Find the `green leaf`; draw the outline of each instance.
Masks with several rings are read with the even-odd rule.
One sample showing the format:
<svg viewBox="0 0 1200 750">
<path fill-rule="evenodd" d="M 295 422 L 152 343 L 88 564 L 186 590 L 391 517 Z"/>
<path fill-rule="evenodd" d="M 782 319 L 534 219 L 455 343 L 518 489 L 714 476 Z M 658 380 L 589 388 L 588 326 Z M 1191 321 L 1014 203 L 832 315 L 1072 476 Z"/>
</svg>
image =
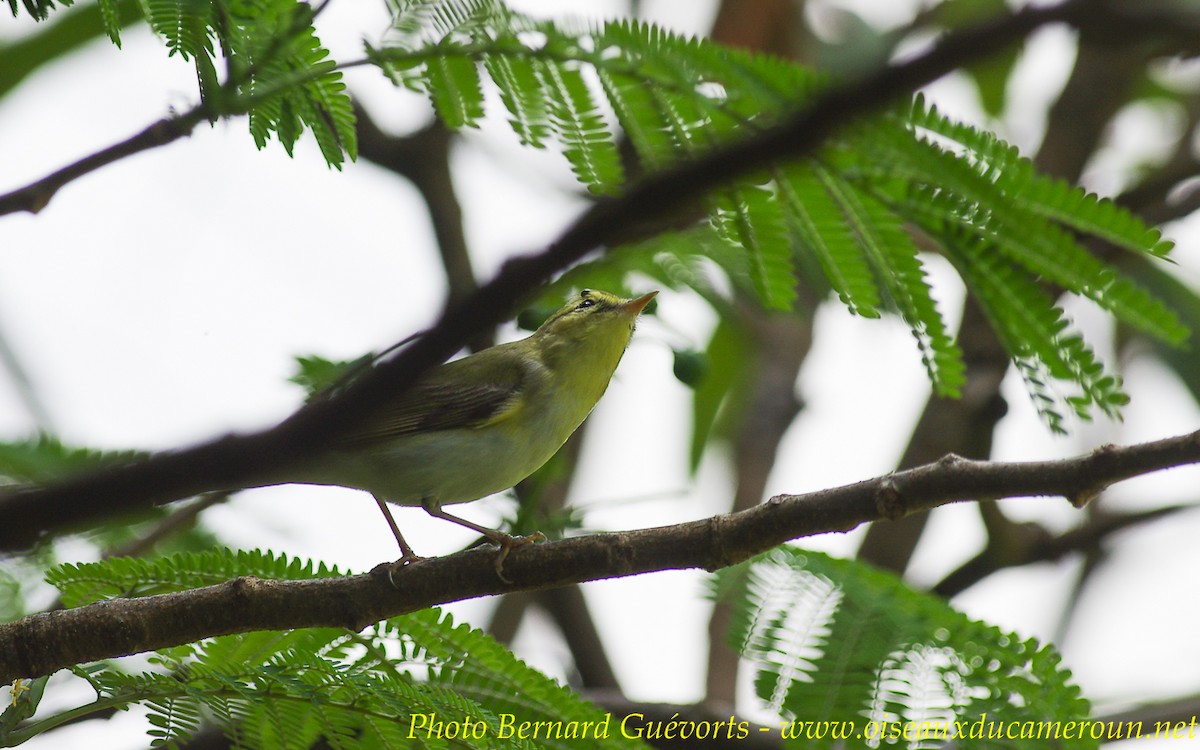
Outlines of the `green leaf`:
<svg viewBox="0 0 1200 750">
<path fill-rule="evenodd" d="M 520 661 L 484 633 L 456 623 L 435 608 L 380 622 L 361 632 L 332 628 L 262 631 L 208 639 L 197 644 L 158 651 L 150 658 L 155 669 L 133 675 L 107 663 L 77 671 L 98 694 L 96 699 L 71 711 L 77 716 L 139 704 L 145 708 L 153 745 L 183 742 L 198 729 L 201 715 L 224 731 L 232 744 L 244 748 L 308 748 L 319 741 L 342 748 L 467 746 L 497 748 L 640 748 L 641 743 L 623 738 L 613 718 Z M 339 575 L 337 570 L 265 552 L 223 552 L 181 555 L 154 561 L 120 559 L 56 568 L 49 576 L 71 606 L 93 599 L 181 590 L 236 576 L 299 579 Z M 55 716 L 21 726 L 24 738 L 54 727 Z"/>
<path fill-rule="evenodd" d="M 1200 328 L 1200 295 L 1184 281 L 1169 273 L 1162 266 L 1147 259 L 1132 259 L 1122 268 L 1156 297 L 1165 301 L 1169 307 L 1180 315 L 1186 328 L 1193 331 Z M 1200 403 L 1200 348 L 1192 342 L 1187 346 L 1170 345 L 1157 337 L 1135 336 L 1135 351 L 1142 346 L 1149 346 L 1154 355 L 1170 368 L 1188 389 L 1196 400 Z"/>
<path fill-rule="evenodd" d="M 439 117 L 451 129 L 460 129 L 464 127 L 475 127 L 484 114 L 484 99 L 478 72 L 474 61 L 468 58 L 456 56 L 439 56 L 428 60 L 428 92 Z"/>
<path fill-rule="evenodd" d="M 706 379 L 710 367 L 710 363 L 706 354 L 692 350 L 673 350 L 673 373 L 679 381 L 690 388 L 696 388 Z"/>
<path fill-rule="evenodd" d="M 550 96 L 548 108 L 552 127 L 563 144 L 564 153 L 578 179 L 591 190 L 598 193 L 613 193 L 623 184 L 623 170 L 615 143 L 579 70 L 554 63 L 544 63 L 537 67 L 538 77 Z"/>
<path fill-rule="evenodd" d="M 714 224 L 719 234 L 731 242 L 741 246 L 748 254 L 752 280 L 759 297 L 766 306 L 781 310 L 790 309 L 797 295 L 795 275 L 791 261 L 792 249 L 779 203 L 771 190 L 759 185 L 744 183 L 725 191 L 716 202 L 718 211 Z"/>
<path fill-rule="evenodd" d="M 41 484 L 65 477 L 96 470 L 109 465 L 129 462 L 148 456 L 146 452 L 128 451 L 102 451 L 68 446 L 56 439 L 48 436 L 40 436 L 33 439 L 23 441 L 0 443 L 0 477 L 20 484 Z"/>
<path fill-rule="evenodd" d="M 178 54 L 186 61 L 201 57 L 209 58 L 213 55 L 212 28 L 214 21 L 214 4 L 205 0 L 142 0 L 143 13 L 152 30 L 161 37 L 170 51 L 171 56 Z"/>
<path fill-rule="evenodd" d="M 898 578 L 863 564 L 785 546 L 717 575 L 717 591 L 734 607 L 729 642 L 753 667 L 755 692 L 764 709 L 779 713 L 808 748 L 873 747 L 866 728 L 874 721 L 876 733 L 906 725 L 947 732 L 930 738 L 928 746 L 940 746 L 960 732 L 959 744 L 967 744 L 973 722 L 1002 722 L 1018 729 L 1027 722 L 1052 724 L 1086 720 L 1091 709 L 1052 648 L 967 618 L 936 597 L 911 590 Z M 803 733 L 820 721 L 857 728 L 843 740 Z M 1027 740 L 989 735 L 987 748 L 1026 748 Z M 1054 747 L 1093 748 L 1099 743 L 1089 737 L 1065 740 Z"/>
<path fill-rule="evenodd" d="M 522 144 L 537 148 L 544 148 L 551 131 L 548 112 L 549 104 L 540 85 L 536 70 L 531 60 L 517 55 L 489 54 L 484 57 L 486 70 L 499 89 L 501 100 L 511 115 L 509 122 Z"/>
<path fill-rule="evenodd" d="M 55 9 L 55 0 L 23 0 L 22 4 L 28 13 L 37 21 L 43 21 L 47 19 L 50 12 Z M 15 18 L 18 14 L 18 7 L 17 0 L 8 0 L 8 2 L 11 12 Z M 64 7 L 68 7 L 73 4 L 73 0 L 57 0 Z"/>
<path fill-rule="evenodd" d="M 240 576 L 250 575 L 261 578 L 292 580 L 341 576 L 337 568 L 261 551 L 234 551 L 222 548 L 195 552 L 185 552 L 155 559 L 120 557 L 112 557 L 99 562 L 64 564 L 47 572 L 45 581 L 60 590 L 65 607 L 73 607 L 104 599 L 178 592 L 219 583 Z"/>
<path fill-rule="evenodd" d="M 861 192 L 829 170 L 817 169 L 816 174 L 837 205 L 854 233 L 868 260 L 882 279 L 891 298 L 910 327 L 917 342 L 926 371 L 938 394 L 957 397 L 965 380 L 965 369 L 961 352 L 949 333 L 933 299 L 915 244 L 899 223 L 896 216 L 869 194 Z"/>
<path fill-rule="evenodd" d="M 851 313 L 872 318 L 879 317 L 880 297 L 874 275 L 850 227 L 842 217 L 840 209 L 811 166 L 802 163 L 780 170 L 777 182 L 790 225 L 803 250 L 815 255 L 830 284 Z"/>
<path fill-rule="evenodd" d="M 365 355 L 354 360 L 335 361 L 316 355 L 296 356 L 297 372 L 289 378 L 289 382 L 299 385 L 311 396 L 341 381 L 350 374 L 373 362 L 373 355 Z"/>
</svg>

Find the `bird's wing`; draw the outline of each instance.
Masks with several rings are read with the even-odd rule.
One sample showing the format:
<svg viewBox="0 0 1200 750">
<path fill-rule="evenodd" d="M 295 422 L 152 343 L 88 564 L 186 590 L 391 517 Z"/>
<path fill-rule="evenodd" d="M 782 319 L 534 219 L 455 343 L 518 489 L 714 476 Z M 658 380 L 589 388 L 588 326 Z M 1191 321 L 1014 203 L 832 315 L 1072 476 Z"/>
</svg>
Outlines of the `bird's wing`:
<svg viewBox="0 0 1200 750">
<path fill-rule="evenodd" d="M 347 443 L 375 443 L 414 433 L 483 426 L 504 419 L 520 406 L 526 378 L 526 369 L 518 357 L 503 356 L 503 347 L 494 347 L 471 356 L 442 365 L 434 370 L 400 398 L 382 404 L 376 413 L 361 429 L 348 436 Z"/>
</svg>

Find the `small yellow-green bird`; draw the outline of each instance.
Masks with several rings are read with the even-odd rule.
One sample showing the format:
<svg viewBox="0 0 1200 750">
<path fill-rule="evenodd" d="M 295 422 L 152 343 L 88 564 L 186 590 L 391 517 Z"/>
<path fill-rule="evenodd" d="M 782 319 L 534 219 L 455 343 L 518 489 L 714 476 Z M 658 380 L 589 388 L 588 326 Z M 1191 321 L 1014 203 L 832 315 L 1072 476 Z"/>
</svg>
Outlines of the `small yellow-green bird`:
<svg viewBox="0 0 1200 750">
<path fill-rule="evenodd" d="M 400 532 L 385 503 L 423 507 L 430 515 L 465 526 L 487 537 L 502 548 L 495 564 L 503 579 L 502 564 L 509 551 L 538 537 L 517 538 L 447 513 L 441 506 L 476 500 L 513 487 L 548 461 L 575 431 L 602 397 L 631 339 L 638 316 L 658 292 L 626 300 L 604 291 L 583 289 L 526 339 L 498 345 L 437 367 L 399 398 L 383 405 L 364 427 L 333 445 L 327 455 L 278 482 L 345 486 L 372 493 L 402 549 L 401 565 L 419 559 Z"/>
</svg>

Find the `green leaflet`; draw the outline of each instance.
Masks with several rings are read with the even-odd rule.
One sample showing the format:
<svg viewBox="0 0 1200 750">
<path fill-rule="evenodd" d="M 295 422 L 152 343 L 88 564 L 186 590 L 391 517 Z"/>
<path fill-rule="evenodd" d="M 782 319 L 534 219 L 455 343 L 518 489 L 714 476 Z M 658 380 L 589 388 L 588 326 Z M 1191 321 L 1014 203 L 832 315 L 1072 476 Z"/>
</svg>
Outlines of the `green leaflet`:
<svg viewBox="0 0 1200 750">
<path fill-rule="evenodd" d="M 1167 302 L 1173 311 L 1178 311 L 1188 329 L 1195 330 L 1200 323 L 1200 299 L 1195 290 L 1183 281 L 1167 272 L 1166 268 L 1150 259 L 1139 258 L 1125 266 L 1128 273 L 1152 293 Z M 1190 346 L 1170 346 L 1160 339 L 1150 337 L 1129 335 L 1133 332 L 1122 332 L 1122 339 L 1136 338 L 1148 344 L 1157 355 L 1180 379 L 1195 399 L 1200 400 L 1200 349 L 1193 341 Z"/>
<path fill-rule="evenodd" d="M 609 132 L 597 105 L 579 70 L 554 63 L 546 63 L 536 67 L 539 80 L 550 96 L 547 106 L 551 126 L 563 145 L 565 155 L 580 182 L 597 193 L 612 193 L 623 181 L 623 172 L 613 136 Z"/>
<path fill-rule="evenodd" d="M 1020 727 L 1023 722 L 1064 722 L 1088 719 L 1090 707 L 1051 648 L 970 619 L 936 597 L 909 589 L 898 578 L 863 564 L 785 546 L 716 575 L 716 591 L 732 604 L 734 616 L 728 642 L 754 667 L 756 697 L 799 733 L 788 746 L 814 748 L 877 746 L 867 737 L 870 724 L 910 722 L 912 726 L 941 727 L 952 733 L 983 717 Z M 843 742 L 814 732 L 821 722 L 850 723 L 858 730 Z M 914 737 L 909 747 L 941 747 L 953 736 Z M 1027 739 L 990 738 L 987 747 L 1031 747 Z M 1074 739 L 1052 746 L 1084 749 L 1098 746 L 1093 739 Z"/>
<path fill-rule="evenodd" d="M 465 57 L 446 56 L 430 59 L 428 66 L 427 89 L 439 118 L 450 128 L 475 127 L 484 113 L 481 83 L 474 61 Z"/>
<path fill-rule="evenodd" d="M 202 58 L 211 58 L 214 52 L 212 41 L 214 20 L 214 4 L 205 0 L 142 0 L 143 13 L 152 30 L 162 38 L 172 56 L 178 54 L 185 60 L 198 60 Z"/>
<path fill-rule="evenodd" d="M 539 81 L 536 68 L 530 59 L 517 56 L 497 55 L 486 55 L 485 62 L 488 74 L 497 83 L 503 103 L 511 115 L 509 122 L 522 144 L 543 149 L 551 133 L 547 108 L 548 104 L 539 93 Z"/>
<path fill-rule="evenodd" d="M 883 280 L 884 287 L 915 335 L 928 376 L 939 394 L 957 396 L 965 379 L 965 368 L 960 350 L 949 334 L 933 299 L 914 243 L 898 222 L 897 217 L 869 194 L 856 190 L 854 186 L 830 171 L 817 168 L 815 173 L 839 208 L 868 261 Z"/>
<path fill-rule="evenodd" d="M 107 465 L 132 461 L 147 454 L 135 451 L 103 451 L 69 446 L 54 438 L 47 436 L 40 436 L 30 440 L 0 443 L 0 477 L 12 482 L 23 484 L 38 484 L 100 468 Z"/>
<path fill-rule="evenodd" d="M 834 290 L 851 313 L 873 318 L 880 315 L 880 296 L 872 270 L 847 222 L 843 220 L 837 203 L 824 186 L 815 165 L 800 163 L 781 170 L 776 180 L 792 230 L 803 247 L 816 256 L 825 275 Z"/>
<path fill-rule="evenodd" d="M 158 558 L 139 558 L 117 557 L 94 563 L 63 564 L 46 573 L 46 581 L 60 590 L 64 606 L 73 607 L 103 599 L 169 593 L 220 583 L 241 575 L 290 580 L 331 577 L 344 574 L 335 567 L 328 567 L 323 563 L 316 564 L 261 551 L 234 551 L 227 549 L 215 549 L 202 552 L 184 553 Z"/>
</svg>

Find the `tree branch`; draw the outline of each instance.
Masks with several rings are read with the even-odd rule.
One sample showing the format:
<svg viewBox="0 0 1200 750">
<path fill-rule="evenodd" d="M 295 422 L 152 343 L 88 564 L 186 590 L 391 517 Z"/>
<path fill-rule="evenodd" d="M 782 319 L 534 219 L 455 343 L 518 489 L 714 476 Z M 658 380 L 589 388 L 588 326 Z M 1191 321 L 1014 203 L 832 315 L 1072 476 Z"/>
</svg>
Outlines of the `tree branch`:
<svg viewBox="0 0 1200 750">
<path fill-rule="evenodd" d="M 989 536 L 988 543 L 979 554 L 950 573 L 931 589 L 933 593 L 946 598 L 952 597 L 1001 569 L 1057 560 L 1069 554 L 1093 550 L 1110 537 L 1129 528 L 1161 519 L 1182 511 L 1196 509 L 1195 505 L 1175 505 L 1132 513 L 1112 513 L 1099 511 L 1084 525 L 1056 535 L 1037 523 L 1010 523 L 1005 538 Z"/>
<path fill-rule="evenodd" d="M 376 366 L 337 397 L 311 402 L 275 428 L 248 435 L 232 435 L 186 450 L 155 455 L 143 461 L 115 467 L 49 487 L 16 491 L 0 498 L 0 551 L 24 548 L 53 533 L 207 491 L 237 489 L 260 484 L 287 467 L 318 455 L 333 436 L 343 434 L 372 414 L 377 404 L 410 388 L 425 371 L 447 359 L 479 331 L 503 322 L 520 301 L 556 273 L 595 250 L 630 240 L 660 217 L 691 205 L 711 189 L 780 161 L 812 153 L 839 129 L 963 65 L 986 57 L 1047 24 L 1065 21 L 1076 25 L 1094 22 L 1098 6 L 1093 0 L 1069 0 L 1057 6 L 1025 9 L 981 25 L 946 36 L 928 52 L 817 96 L 811 105 L 778 125 L 642 180 L 617 199 L 595 204 L 543 253 L 510 259 L 490 282 L 446 310 L 435 327 L 395 357 Z"/>
<path fill-rule="evenodd" d="M 516 585 L 505 584 L 494 574 L 492 549 L 484 547 L 410 565 L 397 571 L 390 586 L 385 563 L 366 575 L 285 582 L 245 577 L 195 590 L 131 599 L 112 599 L 74 609 L 43 613 L 0 626 L 0 683 L 48 674 L 67 666 L 241 632 L 329 626 L 359 630 L 372 622 L 439 604 L 518 590 L 534 590 L 671 569 L 719 569 L 745 560 L 789 540 L 821 533 L 848 531 L 867 521 L 891 519 L 953 502 L 1023 496 L 1064 496 L 1079 506 L 1116 481 L 1200 461 L 1200 432 L 1128 447 L 1105 446 L 1081 457 L 1052 461 L 1004 463 L 974 461 L 951 455 L 925 466 L 840 487 L 799 495 L 780 495 L 759 506 L 737 513 L 666 527 L 590 536 L 523 547 L 507 559 L 505 571 Z"/>
<path fill-rule="evenodd" d="M 134 154 L 168 144 L 189 134 L 202 121 L 208 118 L 207 107 L 198 106 L 180 115 L 159 120 L 131 137 L 87 156 L 19 189 L 0 195 L 0 216 L 21 211 L 27 211 L 35 214 L 41 211 L 62 187 L 74 180 Z"/>
</svg>

